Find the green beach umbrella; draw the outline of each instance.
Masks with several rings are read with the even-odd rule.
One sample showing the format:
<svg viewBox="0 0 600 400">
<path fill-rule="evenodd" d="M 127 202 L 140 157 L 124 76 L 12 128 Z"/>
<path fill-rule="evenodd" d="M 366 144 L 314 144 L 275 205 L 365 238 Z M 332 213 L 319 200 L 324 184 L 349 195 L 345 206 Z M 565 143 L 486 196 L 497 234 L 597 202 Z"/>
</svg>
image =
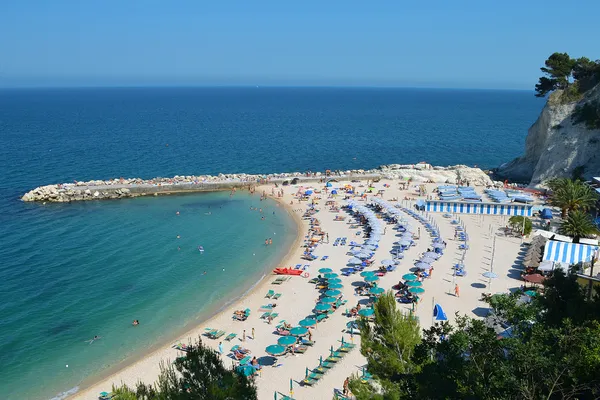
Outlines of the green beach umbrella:
<svg viewBox="0 0 600 400">
<path fill-rule="evenodd" d="M 326 296 L 331 297 L 339 297 L 341 295 L 341 291 L 337 290 L 327 290 L 325 293 Z"/>
<path fill-rule="evenodd" d="M 318 270 L 319 273 L 323 273 L 324 274 L 333 272 L 331 268 L 322 268 Z"/>
<path fill-rule="evenodd" d="M 337 290 L 338 289 L 342 289 L 343 287 L 344 286 L 340 283 L 336 283 L 328 285 L 328 288 L 331 289 Z"/>
<path fill-rule="evenodd" d="M 373 271 L 364 271 L 360 273 L 360 276 L 363 277 L 371 276 L 375 276 L 375 272 Z"/>
<path fill-rule="evenodd" d="M 308 329 L 304 327 L 295 327 L 290 330 L 290 335 L 295 336 L 304 336 L 308 334 Z"/>
<path fill-rule="evenodd" d="M 296 344 L 297 340 L 297 338 L 293 336 L 283 336 L 278 339 L 278 344 L 282 346 L 290 346 Z"/>
<path fill-rule="evenodd" d="M 316 320 L 311 318 L 307 318 L 300 321 L 299 320 L 299 325 L 304 327 L 308 327 L 316 325 Z"/>
<path fill-rule="evenodd" d="M 266 347 L 265 351 L 269 354 L 275 356 L 281 355 L 285 353 L 286 352 L 286 348 L 284 346 L 278 345 L 271 345 L 267 347 Z"/>
<path fill-rule="evenodd" d="M 323 303 L 319 303 L 315 306 L 315 310 L 321 312 L 325 312 L 331 309 L 333 307 L 329 304 Z"/>
<path fill-rule="evenodd" d="M 369 293 L 375 295 L 379 295 L 385 292 L 385 289 L 384 289 L 380 287 L 374 287 L 370 289 Z"/>
<path fill-rule="evenodd" d="M 337 298 L 333 297 L 325 297 L 319 300 L 321 301 L 319 302 L 324 303 L 335 303 L 337 300 Z"/>
<path fill-rule="evenodd" d="M 409 287 L 409 292 L 413 293 L 414 294 L 420 294 L 425 292 L 425 290 L 421 287 L 411 287 L 410 289 Z"/>
<path fill-rule="evenodd" d="M 342 282 L 340 278 L 332 278 L 327 280 L 328 284 L 333 284 L 340 283 Z"/>
<path fill-rule="evenodd" d="M 366 309 L 362 309 L 357 313 L 361 316 L 366 317 L 372 316 L 374 314 L 374 310 L 371 308 L 364 308 Z"/>
<path fill-rule="evenodd" d="M 338 278 L 339 275 L 337 273 L 329 272 L 331 273 L 327 273 L 323 276 L 327 279 Z"/>
<path fill-rule="evenodd" d="M 412 274 L 406 274 L 402 276 L 402 280 L 403 279 L 407 281 L 414 281 L 418 279 L 418 277 L 416 275 Z"/>
<path fill-rule="evenodd" d="M 422 282 L 416 281 L 410 281 L 406 283 L 407 286 L 412 287 L 422 287 Z"/>
<path fill-rule="evenodd" d="M 367 282 L 377 282 L 379 279 L 379 277 L 375 275 L 371 275 L 373 276 L 368 276 L 364 278 L 364 281 Z"/>
</svg>

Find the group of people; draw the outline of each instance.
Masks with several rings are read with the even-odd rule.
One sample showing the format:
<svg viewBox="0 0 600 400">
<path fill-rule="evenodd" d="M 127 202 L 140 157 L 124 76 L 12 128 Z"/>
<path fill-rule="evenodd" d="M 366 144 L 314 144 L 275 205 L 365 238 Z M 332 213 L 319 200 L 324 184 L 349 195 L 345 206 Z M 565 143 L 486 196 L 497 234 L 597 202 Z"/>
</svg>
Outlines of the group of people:
<svg viewBox="0 0 600 400">
<path fill-rule="evenodd" d="M 265 245 L 267 246 L 272 244 L 272 238 L 267 238 L 269 239 L 265 239 Z"/>
</svg>

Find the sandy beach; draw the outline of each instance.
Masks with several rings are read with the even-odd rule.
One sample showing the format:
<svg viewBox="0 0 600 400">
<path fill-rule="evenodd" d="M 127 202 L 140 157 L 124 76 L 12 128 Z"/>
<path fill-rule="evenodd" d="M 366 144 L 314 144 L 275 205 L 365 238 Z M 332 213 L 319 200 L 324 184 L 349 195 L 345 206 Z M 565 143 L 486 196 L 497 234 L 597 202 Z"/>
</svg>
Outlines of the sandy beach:
<svg viewBox="0 0 600 400">
<path fill-rule="evenodd" d="M 343 313 L 368 298 L 355 295 L 353 283 L 364 280 L 357 274 L 342 276 L 340 270 L 346 267 L 350 241 L 364 242 L 359 228 L 351 228 L 352 217 L 343 211 L 330 211 L 326 201 L 335 201 L 340 208 L 347 203 L 342 192 L 332 198 L 322 190 L 324 185 L 313 184 L 312 188 L 322 192 L 311 196 L 320 211 L 313 216 L 319 220 L 321 229 L 329 235 L 329 242 L 319 243 L 314 253 L 319 258 L 311 262 L 301 259 L 305 249 L 301 245 L 309 229 L 309 220 L 300 218 L 309 205 L 307 201 L 299 202 L 294 195 L 309 186 L 283 186 L 284 194 L 280 201 L 294 216 L 300 227 L 299 237 L 280 267 L 293 267 L 298 264 L 309 265 L 306 271 L 311 277 L 294 276 L 279 286 L 272 284 L 275 276 L 268 276 L 250 293 L 209 320 L 202 323 L 173 342 L 189 343 L 205 332 L 207 327 L 238 334 L 231 342 L 203 338 L 204 343 L 216 349 L 222 341 L 225 352 L 222 357 L 226 364 L 235 362 L 226 355 L 233 345 L 242 345 L 258 358 L 266 355 L 265 348 L 276 343 L 279 336 L 273 332 L 282 319 L 294 326 L 301 320 L 313 314 L 313 309 L 320 294 L 309 279 L 317 276 L 320 268 L 327 267 L 340 274 L 343 286 L 342 293 L 347 303 L 311 330 L 314 343 L 304 354 L 281 356 L 273 366 L 264 366 L 256 378 L 259 399 L 272 399 L 275 391 L 289 395 L 291 378 L 293 385 L 293 398 L 298 399 L 331 399 L 335 389 L 341 389 L 344 379 L 354 373 L 360 373 L 366 361 L 359 351 L 360 338 L 356 335 L 352 338 L 345 332 L 346 324 L 352 320 Z M 458 215 L 448 218 L 441 213 L 420 213 L 438 227 L 441 237 L 448 245 L 444 253 L 434 264 L 432 276 L 423 281 L 424 292 L 415 310 L 422 328 L 428 328 L 433 322 L 433 304 L 440 304 L 451 322 L 457 313 L 480 318 L 488 307 L 480 299 L 483 293 L 505 292 L 522 285 L 516 260 L 521 247 L 521 239 L 503 236 L 499 228 L 506 226 L 508 217 L 504 216 Z M 131 365 L 73 395 L 73 399 L 97 399 L 99 393 L 122 383 L 132 386 L 139 381 L 150 383 L 156 379 L 161 361 L 167 362 L 183 354 L 169 346 L 165 346 Z M 415 261 L 431 247 L 432 240 L 422 223 L 408 214 L 403 215 L 420 235 L 415 244 L 404 252 L 404 257 L 395 270 L 380 278 L 378 285 L 388 291 L 401 280 L 401 276 L 413 270 Z M 305 375 L 305 369 L 318 367 L 320 356 L 328 357 L 330 347 L 339 348 L 342 337 L 347 341 L 352 341 L 358 345 L 343 358 L 313 387 L 305 387 L 300 384 Z M 375 192 L 382 191 L 379 198 L 411 209 L 415 199 L 419 198 L 414 185 L 403 191 L 398 180 L 383 179 L 374 184 Z M 392 258 L 393 243 L 398 240 L 398 232 L 381 220 L 385 230 L 374 257 L 377 268 L 381 260 Z M 453 219 L 459 219 L 468 235 L 468 250 L 459 250 L 460 241 L 454 239 L 456 224 L 451 223 Z M 270 324 L 261 317 L 260 307 L 270 303 L 276 303 L 277 318 Z M 453 266 L 463 258 L 467 276 L 453 277 Z M 251 309 L 251 316 L 243 322 L 232 319 L 233 311 Z M 334 183 L 333 188 L 349 184 L 356 185 L 357 193 L 366 190 L 365 183 L 340 182 Z M 269 290 L 282 294 L 276 301 L 264 297 Z M 481 274 L 492 269 L 499 276 L 492 281 Z M 257 187 L 257 193 L 271 193 L 272 186 Z M 347 238 L 347 244 L 334 246 L 335 238 Z M 438 184 L 424 184 L 429 194 Z M 460 287 L 460 297 L 454 296 L 455 283 Z M 413 306 L 399 303 L 399 307 L 409 311 Z M 336 216 L 346 216 L 344 221 L 335 220 Z M 246 341 L 241 341 L 245 329 Z"/>
</svg>

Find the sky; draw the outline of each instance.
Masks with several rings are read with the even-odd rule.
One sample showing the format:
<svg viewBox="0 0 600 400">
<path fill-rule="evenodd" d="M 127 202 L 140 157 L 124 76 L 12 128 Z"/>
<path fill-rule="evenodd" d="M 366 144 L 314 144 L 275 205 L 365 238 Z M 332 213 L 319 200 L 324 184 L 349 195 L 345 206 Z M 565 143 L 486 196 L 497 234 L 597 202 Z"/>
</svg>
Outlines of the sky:
<svg viewBox="0 0 600 400">
<path fill-rule="evenodd" d="M 287 86 L 357 86 L 522 89 L 532 90 L 544 61 L 553 51 L 567 52 L 574 57 L 600 58 L 600 0 L 580 0 L 572 2 L 548 0 L 491 1 L 481 0 L 342 1 L 198 0 L 187 1 L 129 0 L 84 1 L 80 0 L 3 1 L 0 13 L 0 87 L 73 86 L 225 86 L 252 85 Z"/>
</svg>

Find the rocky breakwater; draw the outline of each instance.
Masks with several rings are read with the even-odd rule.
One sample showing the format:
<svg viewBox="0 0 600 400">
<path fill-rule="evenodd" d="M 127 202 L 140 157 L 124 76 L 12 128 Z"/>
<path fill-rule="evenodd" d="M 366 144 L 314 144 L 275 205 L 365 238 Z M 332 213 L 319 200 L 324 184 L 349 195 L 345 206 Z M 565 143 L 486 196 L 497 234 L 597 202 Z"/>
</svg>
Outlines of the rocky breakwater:
<svg viewBox="0 0 600 400">
<path fill-rule="evenodd" d="M 384 178 L 395 180 L 409 180 L 416 182 L 456 183 L 460 181 L 479 186 L 489 186 L 493 184 L 488 174 L 480 169 L 462 165 L 447 167 L 435 167 L 425 163 L 408 165 L 395 164 L 382 166 L 376 169 L 366 170 L 359 169 L 355 170 L 319 172 L 301 172 L 260 175 L 244 174 L 220 174 L 216 176 L 204 175 L 199 176 L 191 175 L 168 178 L 157 178 L 146 180 L 138 178 L 126 179 L 98 180 L 42 186 L 32 190 L 22 196 L 22 201 L 33 202 L 65 202 L 95 200 L 127 198 L 140 196 L 203 191 L 227 190 L 252 186 L 259 184 L 277 183 L 282 185 L 293 184 L 308 184 L 322 182 L 329 179 L 340 180 L 362 180 Z"/>
</svg>

